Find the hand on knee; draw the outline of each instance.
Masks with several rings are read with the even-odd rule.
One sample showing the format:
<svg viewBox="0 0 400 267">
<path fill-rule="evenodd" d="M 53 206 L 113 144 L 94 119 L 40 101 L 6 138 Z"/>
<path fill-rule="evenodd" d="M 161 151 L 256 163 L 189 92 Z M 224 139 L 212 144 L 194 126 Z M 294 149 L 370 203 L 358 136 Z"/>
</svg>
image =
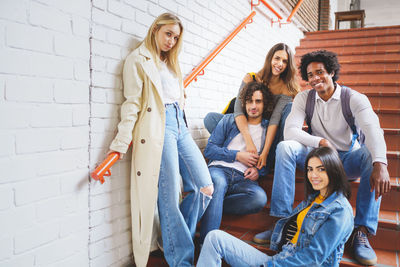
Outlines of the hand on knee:
<svg viewBox="0 0 400 267">
<path fill-rule="evenodd" d="M 201 192 L 206 195 L 210 197 L 211 197 L 214 191 L 214 189 L 213 185 L 209 185 L 209 186 L 204 187 L 200 189 Z"/>
</svg>

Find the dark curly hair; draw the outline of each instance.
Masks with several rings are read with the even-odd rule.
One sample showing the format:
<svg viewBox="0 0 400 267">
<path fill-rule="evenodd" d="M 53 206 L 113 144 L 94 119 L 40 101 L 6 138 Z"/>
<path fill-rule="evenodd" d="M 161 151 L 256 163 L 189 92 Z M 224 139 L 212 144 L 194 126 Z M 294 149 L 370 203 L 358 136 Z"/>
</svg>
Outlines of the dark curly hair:
<svg viewBox="0 0 400 267">
<path fill-rule="evenodd" d="M 337 81 L 339 77 L 340 65 L 338 62 L 337 55 L 336 53 L 325 50 L 317 50 L 319 51 L 314 51 L 306 54 L 302 56 L 300 65 L 299 69 L 301 73 L 301 76 L 304 81 L 308 81 L 307 70 L 308 65 L 313 62 L 318 62 L 323 63 L 325 68 L 328 73 L 334 73 L 334 76 L 332 78 L 333 82 Z"/>
<path fill-rule="evenodd" d="M 274 106 L 274 99 L 272 94 L 268 88 L 262 83 L 253 81 L 246 84 L 243 88 L 240 93 L 239 98 L 241 101 L 242 105 L 242 109 L 246 116 L 247 118 L 248 116 L 246 109 L 246 102 L 250 100 L 251 100 L 252 97 L 255 91 L 261 91 L 263 96 L 263 115 L 262 113 L 263 118 L 268 119 L 271 117 Z"/>
</svg>

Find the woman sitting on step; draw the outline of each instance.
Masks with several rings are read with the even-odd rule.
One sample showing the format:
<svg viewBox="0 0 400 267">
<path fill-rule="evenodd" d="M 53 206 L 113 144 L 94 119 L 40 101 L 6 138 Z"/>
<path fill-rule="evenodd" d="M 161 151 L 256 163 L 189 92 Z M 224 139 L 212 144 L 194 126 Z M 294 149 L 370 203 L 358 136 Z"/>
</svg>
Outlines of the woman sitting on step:
<svg viewBox="0 0 400 267">
<path fill-rule="evenodd" d="M 213 230 L 206 236 L 197 265 L 199 267 L 206 267 L 221 266 L 221 258 L 232 266 L 324 266 L 328 267 L 339 266 L 345 244 L 353 229 L 353 212 L 349 201 L 351 192 L 342 163 L 336 151 L 328 147 L 318 147 L 309 153 L 305 162 L 305 189 L 306 199 L 297 206 L 289 217 L 280 219 L 276 224 L 271 239 L 270 249 L 280 252 L 273 256 L 268 256 L 250 245 L 220 230 Z"/>
<path fill-rule="evenodd" d="M 246 148 L 247 152 L 253 152 L 256 156 L 258 160 L 257 166 L 258 170 L 267 165 L 268 169 L 274 163 L 275 157 L 275 150 L 277 143 L 283 139 L 283 130 L 284 122 L 291 109 L 291 103 L 294 97 L 300 90 L 296 77 L 296 71 L 293 54 L 290 48 L 285 43 L 278 43 L 271 48 L 267 54 L 263 68 L 256 73 L 253 72 L 249 73 L 244 77 L 238 92 L 238 97 L 232 100 L 223 114 L 214 112 L 208 113 L 204 119 L 204 124 L 207 130 L 211 133 L 223 116 L 225 114 L 234 112 L 235 121 L 246 142 Z M 239 97 L 240 93 L 245 85 L 253 81 L 262 82 L 268 87 L 274 96 L 275 107 L 270 119 L 265 140 L 264 149 L 258 157 L 256 147 L 249 133 L 247 121 L 243 111 Z M 268 157 L 269 153 L 272 156 Z"/>
</svg>

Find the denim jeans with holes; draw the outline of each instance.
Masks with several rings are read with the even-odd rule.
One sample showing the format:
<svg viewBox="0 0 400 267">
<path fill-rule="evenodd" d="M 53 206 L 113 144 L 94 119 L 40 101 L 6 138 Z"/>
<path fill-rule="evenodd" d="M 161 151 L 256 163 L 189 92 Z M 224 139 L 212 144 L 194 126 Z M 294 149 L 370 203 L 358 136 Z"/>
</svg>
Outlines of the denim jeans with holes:
<svg viewBox="0 0 400 267">
<path fill-rule="evenodd" d="M 193 241 L 196 225 L 207 207 L 211 198 L 200 191 L 201 188 L 208 186 L 212 184 L 211 178 L 206 164 L 202 154 L 198 147 L 192 138 L 185 124 L 182 111 L 177 104 L 166 104 L 166 121 L 165 134 L 159 178 L 158 191 L 158 207 L 160 218 L 164 254 L 169 266 L 193 266 L 194 260 L 194 245 Z M 184 192 L 188 192 L 180 204 L 181 180 L 182 179 Z"/>
</svg>

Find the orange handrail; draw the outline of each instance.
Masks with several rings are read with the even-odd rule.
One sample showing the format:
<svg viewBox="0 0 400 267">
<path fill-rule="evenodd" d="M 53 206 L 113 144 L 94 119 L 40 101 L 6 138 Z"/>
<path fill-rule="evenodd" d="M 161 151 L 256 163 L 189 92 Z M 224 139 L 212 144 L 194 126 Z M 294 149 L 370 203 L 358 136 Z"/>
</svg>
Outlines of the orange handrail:
<svg viewBox="0 0 400 267">
<path fill-rule="evenodd" d="M 268 4 L 265 0 L 259 0 L 257 4 L 253 4 L 253 0 L 251 2 L 251 8 L 253 8 L 253 6 L 258 6 L 260 3 L 261 2 L 272 12 L 277 16 L 280 21 L 283 17 L 276 11 L 275 11 L 273 7 Z"/>
<path fill-rule="evenodd" d="M 287 22 L 291 22 L 291 18 L 292 18 L 299 8 L 303 1 L 304 0 L 299 0 L 296 5 L 287 19 Z"/>
<path fill-rule="evenodd" d="M 184 86 L 185 88 L 201 73 L 204 69 L 216 56 L 237 34 L 240 31 L 248 24 L 249 24 L 256 13 L 255 11 L 252 11 L 249 16 L 245 18 L 242 22 L 234 31 L 230 33 L 228 37 L 209 54 L 189 75 L 185 78 L 184 82 Z"/>
</svg>

